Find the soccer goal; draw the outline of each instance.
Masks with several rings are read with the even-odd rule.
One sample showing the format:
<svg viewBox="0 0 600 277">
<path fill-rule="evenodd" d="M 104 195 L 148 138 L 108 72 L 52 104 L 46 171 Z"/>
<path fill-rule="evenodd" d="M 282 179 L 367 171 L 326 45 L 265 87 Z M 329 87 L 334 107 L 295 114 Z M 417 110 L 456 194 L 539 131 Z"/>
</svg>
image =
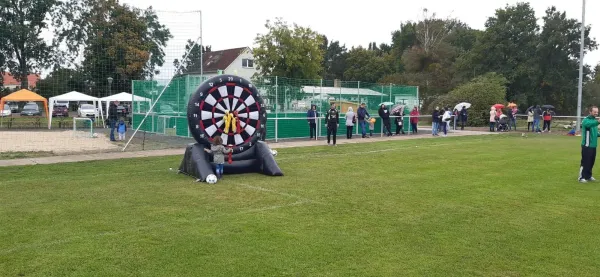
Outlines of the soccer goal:
<svg viewBox="0 0 600 277">
<path fill-rule="evenodd" d="M 74 117 L 73 120 L 73 131 L 72 136 L 83 136 L 92 138 L 95 137 L 93 130 L 93 123 L 94 125 L 93 119 L 85 117 Z M 77 121 L 82 121 L 84 122 L 83 127 L 77 128 Z"/>
</svg>

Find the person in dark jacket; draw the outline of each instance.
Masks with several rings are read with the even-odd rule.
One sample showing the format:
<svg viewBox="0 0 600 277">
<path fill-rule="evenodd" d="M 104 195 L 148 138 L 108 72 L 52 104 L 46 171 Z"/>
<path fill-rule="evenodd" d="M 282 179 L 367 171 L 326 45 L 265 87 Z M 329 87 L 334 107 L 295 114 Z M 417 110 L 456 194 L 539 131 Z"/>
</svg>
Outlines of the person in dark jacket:
<svg viewBox="0 0 600 277">
<path fill-rule="evenodd" d="M 370 116 L 368 112 L 365 107 L 365 103 L 362 103 L 358 109 L 357 112 L 357 117 L 360 128 L 361 128 L 362 138 L 366 138 L 366 118 Z"/>
<path fill-rule="evenodd" d="M 538 104 L 534 109 L 533 111 L 534 113 L 534 121 L 533 125 L 535 127 L 531 129 L 533 130 L 531 131 L 541 133 L 540 124 L 540 122 L 542 118 L 542 110 Z"/>
<path fill-rule="evenodd" d="M 432 114 L 432 135 L 434 136 L 438 136 L 439 124 L 440 120 L 440 116 L 439 107 L 436 107 Z"/>
<path fill-rule="evenodd" d="M 332 102 L 330 110 L 328 111 L 326 115 L 327 133 L 327 142 L 329 146 L 331 141 L 331 136 L 333 136 L 333 146 L 336 146 L 336 138 L 337 130 L 339 126 L 339 111 L 336 110 L 334 102 L 333 104 Z"/>
<path fill-rule="evenodd" d="M 316 110 L 316 105 L 312 105 L 310 110 L 307 113 L 307 120 L 309 125 L 310 131 L 310 139 L 317 138 L 316 125 L 316 119 L 319 115 L 319 114 Z"/>
<path fill-rule="evenodd" d="M 109 125 L 111 130 L 110 133 L 110 141 L 116 141 L 114 133 L 116 127 L 116 123 L 118 120 L 118 110 L 117 108 L 118 102 L 114 101 L 116 102 L 112 102 L 109 106 L 108 113 Z"/>
<path fill-rule="evenodd" d="M 387 136 L 392 136 L 390 120 L 390 113 L 386 106 L 382 104 L 378 112 L 381 119 L 382 119 L 382 123 L 384 127 L 383 133 L 387 133 Z"/>
<path fill-rule="evenodd" d="M 468 114 L 467 110 L 465 106 L 463 106 L 460 112 L 461 126 L 461 130 L 464 130 L 465 125 L 467 121 L 468 115 Z"/>
<path fill-rule="evenodd" d="M 395 118 L 396 131 L 395 135 L 399 135 L 400 133 L 405 134 L 404 129 L 404 124 L 403 126 L 404 120 L 404 112 L 403 110 L 394 115 L 398 117 Z"/>
</svg>

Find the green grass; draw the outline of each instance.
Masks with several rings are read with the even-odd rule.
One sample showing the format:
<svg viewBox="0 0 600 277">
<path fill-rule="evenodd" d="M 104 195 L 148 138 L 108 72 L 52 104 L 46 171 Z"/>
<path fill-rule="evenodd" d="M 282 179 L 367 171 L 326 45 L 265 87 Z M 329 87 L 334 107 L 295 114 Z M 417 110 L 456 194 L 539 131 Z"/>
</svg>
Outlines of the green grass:
<svg viewBox="0 0 600 277">
<path fill-rule="evenodd" d="M 0 168 L 0 276 L 597 276 L 600 268 L 600 184 L 580 184 L 576 182 L 580 150 L 578 137 L 532 135 L 528 136 L 492 136 L 432 139 L 280 150 L 277 158 L 286 176 L 277 178 L 258 175 L 228 176 L 216 185 L 195 183 L 192 178 L 170 172 L 169 167 L 176 169 L 182 157 L 173 157 Z"/>
<path fill-rule="evenodd" d="M 49 151 L 33 151 L 29 152 L 0 152 L 0 160 L 20 159 L 31 158 L 44 157 L 53 156 L 54 154 L 53 152 Z"/>
</svg>

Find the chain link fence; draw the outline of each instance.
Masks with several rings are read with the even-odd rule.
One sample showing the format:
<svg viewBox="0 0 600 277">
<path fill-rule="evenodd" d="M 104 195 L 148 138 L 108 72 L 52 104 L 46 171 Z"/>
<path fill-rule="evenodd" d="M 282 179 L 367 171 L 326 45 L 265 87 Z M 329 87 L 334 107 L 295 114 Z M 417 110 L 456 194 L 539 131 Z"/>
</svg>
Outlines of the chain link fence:
<svg viewBox="0 0 600 277">
<path fill-rule="evenodd" d="M 379 107 L 382 103 L 389 107 L 400 103 L 411 107 L 419 105 L 419 96 L 418 87 L 389 84 L 378 84 L 355 81 L 327 80 L 307 80 L 276 77 L 262 77 L 254 79 L 253 83 L 258 89 L 264 101 L 267 114 L 267 139 L 272 140 L 296 138 L 304 138 L 309 136 L 309 129 L 306 118 L 308 110 L 315 104 L 320 115 L 319 126 L 324 125 L 323 116 L 333 102 L 343 117 L 350 107 L 355 111 L 361 103 L 365 103 L 367 110 L 373 117 L 377 117 Z M 132 85 L 134 100 L 132 107 L 133 113 L 133 129 L 139 127 L 141 131 L 160 134 L 185 137 L 191 137 L 188 129 L 187 114 L 187 104 L 190 97 L 207 77 L 201 77 L 197 75 L 187 75 L 174 78 L 166 88 L 166 82 L 156 81 L 134 81 Z M 319 137 L 326 134 L 325 128 L 317 128 Z M 378 132 L 381 128 L 381 121 L 377 120 L 374 129 Z M 407 116 L 403 127 L 408 131 L 409 125 Z M 344 128 L 339 128 L 339 135 L 346 133 Z M 141 126 L 139 125 L 148 112 L 148 117 Z M 164 94 L 158 97 L 164 89 Z M 154 103 L 154 109 L 149 110 Z M 358 133 L 357 127 L 354 133 Z"/>
</svg>

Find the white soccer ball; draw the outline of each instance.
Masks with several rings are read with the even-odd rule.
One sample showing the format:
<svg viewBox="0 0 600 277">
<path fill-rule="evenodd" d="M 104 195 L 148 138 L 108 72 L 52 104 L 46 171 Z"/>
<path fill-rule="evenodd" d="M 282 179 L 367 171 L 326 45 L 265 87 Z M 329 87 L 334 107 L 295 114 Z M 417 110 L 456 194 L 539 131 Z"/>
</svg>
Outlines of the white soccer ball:
<svg viewBox="0 0 600 277">
<path fill-rule="evenodd" d="M 99 135 L 97 133 L 93 133 L 92 136 L 94 138 L 98 138 Z"/>
<path fill-rule="evenodd" d="M 273 156 L 277 156 L 278 153 L 277 150 L 271 150 L 271 152 Z"/>
<path fill-rule="evenodd" d="M 216 175 L 212 174 L 211 174 L 207 176 L 206 181 L 206 182 L 210 184 L 214 184 L 217 183 L 218 180 Z"/>
</svg>

